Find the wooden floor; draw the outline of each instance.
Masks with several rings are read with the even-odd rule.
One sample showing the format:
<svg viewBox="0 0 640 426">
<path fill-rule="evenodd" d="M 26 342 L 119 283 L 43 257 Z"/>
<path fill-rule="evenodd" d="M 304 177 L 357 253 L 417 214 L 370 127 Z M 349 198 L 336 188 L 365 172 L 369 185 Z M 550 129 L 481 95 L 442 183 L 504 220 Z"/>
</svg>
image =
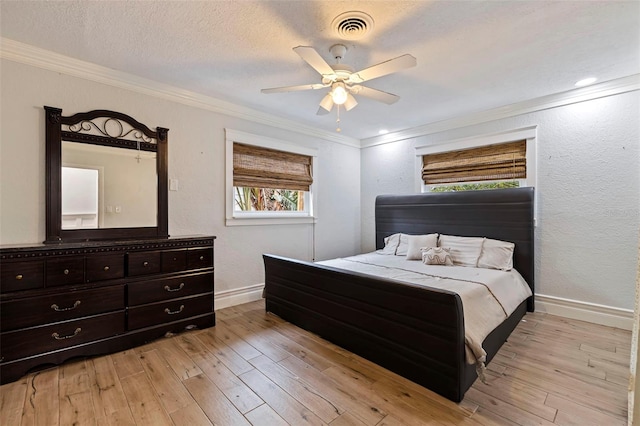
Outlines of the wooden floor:
<svg viewBox="0 0 640 426">
<path fill-rule="evenodd" d="M 29 375 L 19 381 L 1 386 L 1 425 L 109 425 L 113 424 L 162 425 L 321 425 L 523 425 L 626 425 L 630 332 L 537 313 L 527 315 L 488 368 L 488 385 L 477 380 L 461 404 L 456 404 L 265 312 L 263 301 L 217 311 L 217 327 L 188 332 L 120 353 L 77 361 Z"/>
</svg>

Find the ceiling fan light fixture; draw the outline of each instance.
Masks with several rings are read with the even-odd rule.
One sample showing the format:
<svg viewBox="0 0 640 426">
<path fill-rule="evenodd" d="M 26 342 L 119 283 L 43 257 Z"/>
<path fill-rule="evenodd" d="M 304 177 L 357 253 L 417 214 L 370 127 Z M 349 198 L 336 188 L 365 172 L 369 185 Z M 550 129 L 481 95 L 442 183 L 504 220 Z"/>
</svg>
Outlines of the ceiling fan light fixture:
<svg viewBox="0 0 640 426">
<path fill-rule="evenodd" d="M 348 111 L 349 111 L 355 107 L 358 103 L 354 96 L 348 93 L 347 96 L 347 98 L 344 104 L 345 110 Z"/>
<path fill-rule="evenodd" d="M 342 105 L 346 102 L 348 97 L 348 93 L 346 89 L 345 84 L 341 82 L 337 82 L 332 85 L 331 97 L 334 104 L 338 105 Z"/>
<path fill-rule="evenodd" d="M 322 100 L 319 105 L 321 107 L 318 111 L 318 115 L 322 115 L 326 114 L 332 110 L 334 103 L 332 97 L 330 93 L 327 93 Z"/>
<path fill-rule="evenodd" d="M 319 73 L 322 79 L 320 83 L 261 89 L 264 94 L 331 88 L 321 101 L 316 114 L 322 116 L 332 111 L 334 105 L 336 105 L 336 121 L 338 125 L 336 131 L 340 132 L 340 107 L 344 106 L 345 111 L 349 111 L 357 106 L 358 102 L 353 95 L 359 95 L 391 105 L 400 98 L 396 95 L 360 85 L 359 84 L 366 81 L 388 75 L 418 65 L 415 57 L 405 54 L 369 67 L 355 73 L 350 66 L 340 63 L 349 48 L 343 44 L 331 45 L 330 52 L 336 60 L 336 64 L 330 66 L 324 59 L 312 46 L 298 46 L 293 49 L 306 63 Z"/>
</svg>

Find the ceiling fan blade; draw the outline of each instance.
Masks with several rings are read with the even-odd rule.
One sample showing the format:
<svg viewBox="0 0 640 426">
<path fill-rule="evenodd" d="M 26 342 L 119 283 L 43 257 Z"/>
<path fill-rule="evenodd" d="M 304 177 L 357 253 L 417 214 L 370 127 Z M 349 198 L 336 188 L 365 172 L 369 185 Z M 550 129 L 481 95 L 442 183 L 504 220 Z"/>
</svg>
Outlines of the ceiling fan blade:
<svg viewBox="0 0 640 426">
<path fill-rule="evenodd" d="M 315 84 L 311 84 L 291 86 L 280 87 L 274 88 L 262 89 L 261 92 L 265 94 L 288 92 L 320 89 L 329 86 L 319 83 Z"/>
<path fill-rule="evenodd" d="M 299 46 L 292 49 L 298 54 L 298 55 L 320 74 L 325 77 L 331 78 L 331 76 L 335 76 L 335 71 L 331 67 L 320 55 L 314 48 L 306 46 Z"/>
<path fill-rule="evenodd" d="M 398 101 L 400 98 L 399 96 L 379 90 L 363 86 L 354 86 L 352 89 L 352 93 L 373 99 L 390 105 Z"/>
<path fill-rule="evenodd" d="M 334 103 L 330 93 L 328 93 L 322 100 L 319 105 L 319 108 L 317 112 L 317 115 L 326 115 L 332 110 Z"/>
<path fill-rule="evenodd" d="M 386 61 L 357 72 L 351 74 L 348 80 L 351 83 L 359 83 L 393 73 L 416 66 L 417 62 L 416 58 L 409 54 L 405 54 L 396 58 Z"/>
</svg>

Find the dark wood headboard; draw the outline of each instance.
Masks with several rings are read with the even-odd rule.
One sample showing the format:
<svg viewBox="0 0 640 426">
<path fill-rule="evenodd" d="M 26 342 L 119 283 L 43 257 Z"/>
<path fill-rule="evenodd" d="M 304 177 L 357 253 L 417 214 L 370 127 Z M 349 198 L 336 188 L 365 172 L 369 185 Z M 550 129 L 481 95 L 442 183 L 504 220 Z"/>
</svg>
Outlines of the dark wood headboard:
<svg viewBox="0 0 640 426">
<path fill-rule="evenodd" d="M 403 195 L 381 195 L 376 198 L 375 212 L 376 220 L 376 249 L 384 247 L 384 237 L 395 233 L 420 234 L 435 233 L 462 236 L 486 237 L 515 243 L 514 258 L 514 266 L 527 282 L 535 295 L 534 256 L 534 187 L 508 189 Z M 528 311 L 534 311 L 534 301 L 532 296 L 528 302 Z"/>
</svg>

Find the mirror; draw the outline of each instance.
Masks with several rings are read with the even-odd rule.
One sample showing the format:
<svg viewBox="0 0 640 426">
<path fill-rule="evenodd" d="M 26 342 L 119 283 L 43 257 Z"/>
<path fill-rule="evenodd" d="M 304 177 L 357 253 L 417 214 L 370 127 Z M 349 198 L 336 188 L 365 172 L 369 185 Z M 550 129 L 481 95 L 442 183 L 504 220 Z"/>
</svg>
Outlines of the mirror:
<svg viewBox="0 0 640 426">
<path fill-rule="evenodd" d="M 99 110 L 63 117 L 61 109 L 45 106 L 46 116 L 47 174 L 47 238 L 44 243 L 53 243 L 106 239 L 167 238 L 167 129 L 159 128 L 155 132 L 126 114 L 103 110 Z"/>
<path fill-rule="evenodd" d="M 61 188 L 62 206 L 62 229 L 77 229 L 150 227 L 157 226 L 157 211 L 148 207 L 157 205 L 157 186 L 156 153 L 74 142 L 62 141 L 62 183 Z"/>
</svg>

